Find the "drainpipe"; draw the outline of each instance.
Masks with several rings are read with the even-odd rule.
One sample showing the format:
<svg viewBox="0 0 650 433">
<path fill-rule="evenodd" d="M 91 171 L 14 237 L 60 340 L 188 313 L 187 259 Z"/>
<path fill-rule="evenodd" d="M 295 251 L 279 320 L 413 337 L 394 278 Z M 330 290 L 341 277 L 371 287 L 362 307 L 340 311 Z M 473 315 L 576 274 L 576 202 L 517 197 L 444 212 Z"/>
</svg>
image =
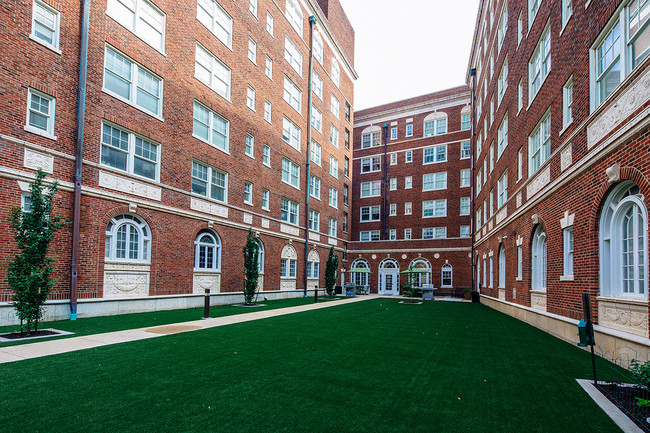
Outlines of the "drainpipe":
<svg viewBox="0 0 650 433">
<path fill-rule="evenodd" d="M 73 178 L 74 189 L 72 243 L 70 301 L 70 320 L 76 320 L 77 316 L 77 294 L 79 251 L 80 225 L 81 192 L 82 170 L 83 144 L 85 113 L 88 47 L 89 23 L 90 0 L 82 0 L 82 24 L 80 44 L 79 82 L 78 89 L 78 102 L 77 125 L 75 155 L 75 170 Z"/>
<path fill-rule="evenodd" d="M 317 23 L 316 16 L 309 16 L 310 32 L 309 55 L 308 93 L 307 145 L 306 166 L 306 187 L 305 220 L 305 235 L 304 258 L 305 267 L 304 278 L 304 297 L 307 297 L 308 278 L 307 277 L 308 264 L 309 246 L 309 219 L 310 185 L 311 133 L 312 99 L 312 89 L 313 53 L 313 26 Z M 317 287 L 315 291 L 315 302 L 317 302 Z"/>
<path fill-rule="evenodd" d="M 383 200 L 381 220 L 382 220 L 382 234 L 381 239 L 385 240 L 388 238 L 386 230 L 387 230 L 387 218 L 388 214 L 387 209 L 387 195 L 389 190 L 388 185 L 388 166 L 387 153 L 388 131 L 388 123 L 384 123 L 383 126 L 384 155 L 383 158 L 383 181 L 384 187 Z"/>
<path fill-rule="evenodd" d="M 475 286 L 475 275 L 476 267 L 474 250 L 475 238 L 475 201 L 476 197 L 475 188 L 475 172 L 476 168 L 475 165 L 476 157 L 475 153 L 476 143 L 476 106 L 475 102 L 476 96 L 476 68 L 469 69 L 472 81 L 471 98 L 471 117 L 472 121 L 471 126 L 471 177 L 470 181 L 471 187 L 471 215 L 470 219 L 471 245 L 471 286 L 473 290 L 478 290 Z"/>
</svg>

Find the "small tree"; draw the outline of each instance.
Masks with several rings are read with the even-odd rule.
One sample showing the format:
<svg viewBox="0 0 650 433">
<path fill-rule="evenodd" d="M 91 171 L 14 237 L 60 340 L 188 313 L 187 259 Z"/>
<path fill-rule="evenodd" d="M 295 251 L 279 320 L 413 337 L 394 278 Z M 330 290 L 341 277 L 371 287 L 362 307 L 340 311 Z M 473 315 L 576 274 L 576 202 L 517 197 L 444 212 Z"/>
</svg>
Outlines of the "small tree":
<svg viewBox="0 0 650 433">
<path fill-rule="evenodd" d="M 339 259 L 338 255 L 334 254 L 334 247 L 331 247 L 329 253 L 326 264 L 325 277 L 325 285 L 327 293 L 331 298 L 334 294 L 334 287 L 336 283 L 336 273 L 338 266 Z"/>
<path fill-rule="evenodd" d="M 259 246 L 251 228 L 249 230 L 247 237 L 247 241 L 243 249 L 245 273 L 244 286 L 243 290 L 246 305 L 252 305 L 258 283 L 259 271 L 258 258 Z"/>
<path fill-rule="evenodd" d="M 9 285 L 13 291 L 12 302 L 14 307 L 21 322 L 21 333 L 25 322 L 28 331 L 38 333 L 38 323 L 42 316 L 43 311 L 42 306 L 47 298 L 56 280 L 51 276 L 55 268 L 53 259 L 47 257 L 51 242 L 56 232 L 67 223 L 62 215 L 52 216 L 53 206 L 53 197 L 58 189 L 58 184 L 54 181 L 44 193 L 43 180 L 47 174 L 39 169 L 35 180 L 30 186 L 30 194 L 31 208 L 24 210 L 19 207 L 12 207 L 9 221 L 17 246 L 20 251 L 9 264 L 7 270 L 7 277 Z"/>
</svg>

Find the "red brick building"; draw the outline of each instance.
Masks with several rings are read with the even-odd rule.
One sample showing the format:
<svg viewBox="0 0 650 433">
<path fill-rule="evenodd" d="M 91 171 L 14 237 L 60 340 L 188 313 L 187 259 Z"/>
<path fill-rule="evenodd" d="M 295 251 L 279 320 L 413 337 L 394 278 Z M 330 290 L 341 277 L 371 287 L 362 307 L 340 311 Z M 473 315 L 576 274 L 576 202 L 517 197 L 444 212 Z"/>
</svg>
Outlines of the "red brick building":
<svg viewBox="0 0 650 433">
<path fill-rule="evenodd" d="M 650 194 L 650 81 L 649 30 L 650 3 L 635 1 L 589 1 L 485 0 L 480 5 L 469 65 L 477 72 L 468 71 L 468 84 L 475 84 L 475 163 L 476 201 L 474 243 L 475 281 L 480 284 L 483 302 L 574 342 L 577 322 L 582 316 L 582 293 L 590 293 L 597 334 L 596 342 L 613 357 L 645 359 L 650 344 L 648 322 L 648 198 Z"/>
<path fill-rule="evenodd" d="M 347 256 L 347 269 L 368 268 L 372 273 L 351 273 L 347 278 L 380 294 L 398 294 L 406 283 L 406 275 L 402 273 L 411 266 L 422 270 L 413 276 L 417 285 L 432 284 L 441 292 L 462 291 L 471 286 L 470 257 L 471 244 L 470 227 L 471 170 L 470 165 L 471 93 L 465 86 L 358 111 L 355 116 L 354 147 L 351 225 L 352 233 Z"/>
<path fill-rule="evenodd" d="M 342 228 L 344 214 L 350 212 L 343 196 L 351 184 L 350 172 L 354 66 L 354 32 L 337 0 L 228 1 L 94 0 L 85 15 L 76 1 L 34 0 L 27 2 L 11 1 L 3 6 L 0 30 L 0 166 L 1 200 L 5 214 L 0 220 L 0 232 L 5 233 L 0 259 L 6 262 L 15 252 L 7 221 L 9 207 L 25 205 L 26 189 L 40 167 L 61 183 L 55 210 L 72 221 L 77 208 L 79 219 L 57 235 L 55 249 L 59 277 L 45 317 L 67 317 L 71 309 L 80 314 L 105 314 L 196 305 L 206 288 L 212 291 L 215 303 L 238 299 L 243 277 L 242 249 L 249 227 L 256 232 L 261 246 L 260 297 L 300 296 L 305 288 L 323 287 L 325 261 L 330 245 L 343 252 L 349 236 Z M 0 279 L 1 324 L 13 322 L 13 311 L 8 305 L 11 293 L 3 273 Z M 310 77 L 311 15 L 316 19 L 313 28 L 313 81 Z"/>
</svg>

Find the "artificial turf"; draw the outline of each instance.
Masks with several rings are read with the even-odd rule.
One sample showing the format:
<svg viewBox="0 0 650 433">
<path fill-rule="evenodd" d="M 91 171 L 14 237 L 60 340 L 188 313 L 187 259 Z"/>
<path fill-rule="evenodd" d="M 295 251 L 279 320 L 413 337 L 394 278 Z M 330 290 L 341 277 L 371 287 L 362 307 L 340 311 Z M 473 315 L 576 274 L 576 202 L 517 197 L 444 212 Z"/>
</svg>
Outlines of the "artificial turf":
<svg viewBox="0 0 650 433">
<path fill-rule="evenodd" d="M 368 301 L 204 330 L 0 365 L 0 393 L 3 397 L 0 424 L 4 431 L 45 432 L 457 432 L 616 432 L 618 428 L 579 387 L 574 378 L 589 378 L 591 369 L 589 354 L 521 322 L 479 304 L 431 302 L 420 305 L 399 305 L 396 299 L 374 299 Z"/>
</svg>

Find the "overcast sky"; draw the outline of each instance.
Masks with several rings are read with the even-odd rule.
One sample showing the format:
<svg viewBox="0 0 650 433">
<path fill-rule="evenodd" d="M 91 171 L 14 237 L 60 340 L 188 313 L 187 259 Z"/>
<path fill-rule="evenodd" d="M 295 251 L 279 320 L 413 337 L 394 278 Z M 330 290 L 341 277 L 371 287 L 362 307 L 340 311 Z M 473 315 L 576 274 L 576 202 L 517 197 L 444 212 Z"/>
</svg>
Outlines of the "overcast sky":
<svg viewBox="0 0 650 433">
<path fill-rule="evenodd" d="M 354 109 L 358 110 L 429 93 L 464 84 L 479 0 L 339 0 L 355 30 L 355 68 L 359 76 L 355 84 Z"/>
</svg>

